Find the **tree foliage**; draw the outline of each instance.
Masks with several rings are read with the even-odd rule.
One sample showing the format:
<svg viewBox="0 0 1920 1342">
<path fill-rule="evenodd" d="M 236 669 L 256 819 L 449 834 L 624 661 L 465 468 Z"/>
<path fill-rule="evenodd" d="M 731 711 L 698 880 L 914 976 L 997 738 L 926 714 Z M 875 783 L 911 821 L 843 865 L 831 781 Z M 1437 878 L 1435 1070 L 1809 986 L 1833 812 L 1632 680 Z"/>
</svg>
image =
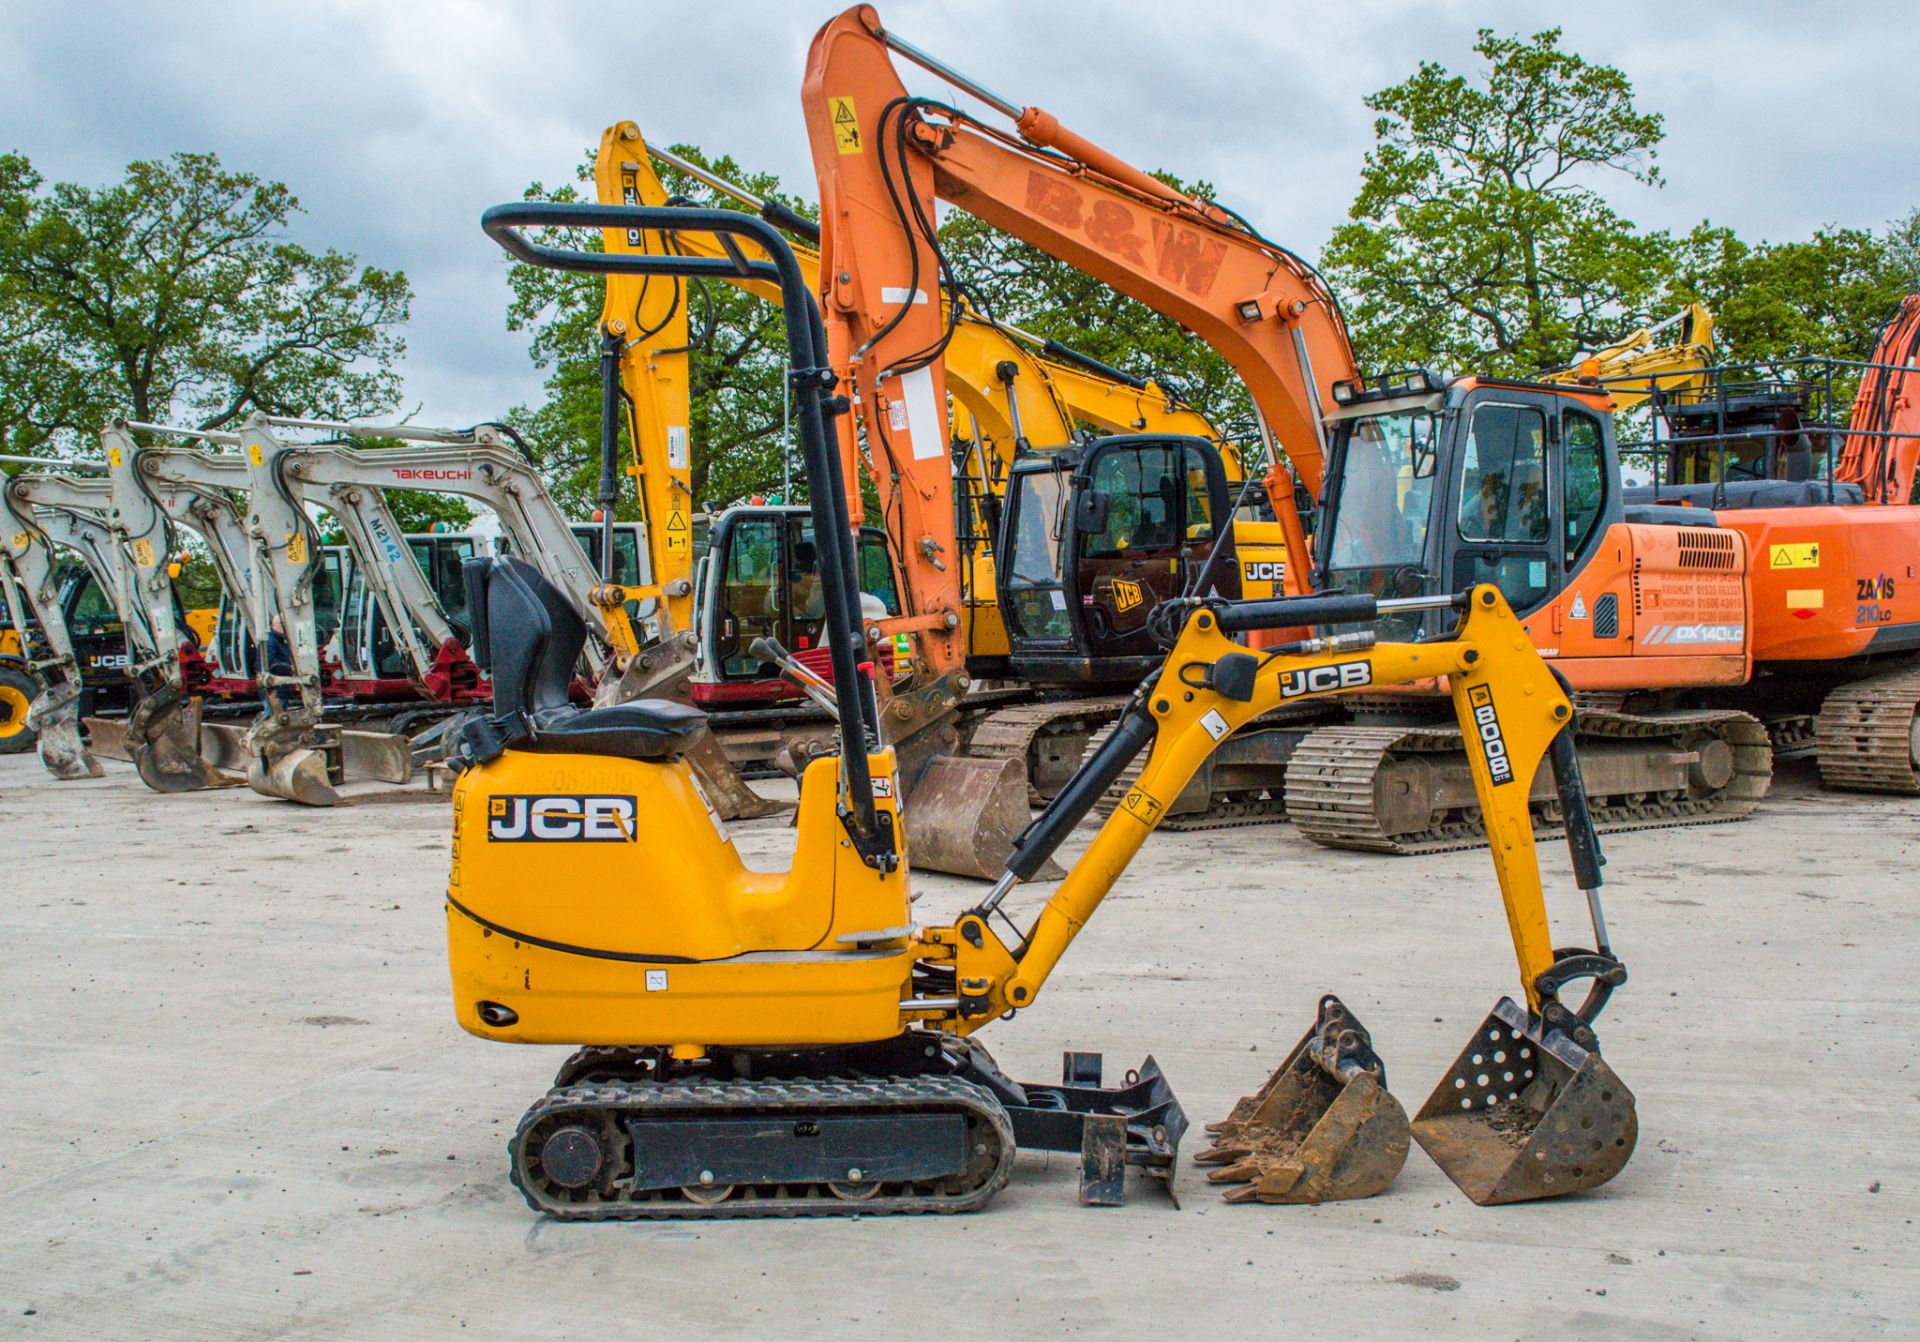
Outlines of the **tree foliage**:
<svg viewBox="0 0 1920 1342">
<path fill-rule="evenodd" d="M 1412 77 L 1365 100 L 1379 115 L 1349 222 L 1335 231 L 1322 257 L 1331 280 L 1345 301 L 1354 344 L 1363 365 L 1379 369 L 1423 363 L 1511 372 L 1558 364 L 1648 315 L 1665 275 L 1669 247 L 1663 235 L 1642 235 L 1607 203 L 1593 183 L 1612 175 L 1657 187 L 1656 149 L 1664 133 L 1661 116 L 1638 110 L 1623 72 L 1562 49 L 1557 28 L 1524 40 L 1482 29 L 1474 49 L 1487 67 L 1475 81 L 1424 61 Z"/>
<path fill-rule="evenodd" d="M 1829 226 L 1800 242 L 1750 244 L 1736 237 L 1732 230 L 1703 222 L 1679 243 L 1666 301 L 1673 308 L 1690 301 L 1702 301 L 1714 314 L 1723 358 L 1751 361 L 1787 359 L 1802 356 L 1863 360 L 1871 354 L 1876 334 L 1915 282 L 1900 261 L 1897 232 L 1885 240 L 1864 229 Z"/>
<path fill-rule="evenodd" d="M 52 444 L 76 445 L 115 415 L 213 428 L 233 426 L 252 411 L 343 418 L 388 411 L 399 396 L 397 362 L 404 348 L 397 329 L 407 318 L 411 294 L 404 274 L 368 266 L 337 250 L 312 251 L 285 238 L 286 225 L 300 207 L 287 185 L 224 169 L 214 153 L 179 153 L 164 161 L 134 162 L 121 183 L 99 188 L 46 181 L 21 154 L 0 155 L 0 437 L 8 451 L 34 453 Z"/>
</svg>

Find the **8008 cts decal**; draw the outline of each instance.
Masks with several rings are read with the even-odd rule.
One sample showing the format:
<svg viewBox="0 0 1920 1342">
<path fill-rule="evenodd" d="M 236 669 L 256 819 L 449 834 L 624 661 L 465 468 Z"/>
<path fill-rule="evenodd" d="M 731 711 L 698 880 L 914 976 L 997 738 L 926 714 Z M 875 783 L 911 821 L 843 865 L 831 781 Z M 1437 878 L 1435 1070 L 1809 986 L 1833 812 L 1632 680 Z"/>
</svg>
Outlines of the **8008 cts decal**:
<svg viewBox="0 0 1920 1342">
<path fill-rule="evenodd" d="M 1491 689 L 1483 684 L 1469 687 L 1468 699 L 1475 727 L 1486 759 L 1493 784 L 1497 786 L 1514 781 L 1514 772 L 1494 706 Z"/>
<path fill-rule="evenodd" d="M 493 842 L 628 842 L 636 840 L 637 801 L 633 795 L 519 794 L 489 797 L 488 841 Z"/>
</svg>

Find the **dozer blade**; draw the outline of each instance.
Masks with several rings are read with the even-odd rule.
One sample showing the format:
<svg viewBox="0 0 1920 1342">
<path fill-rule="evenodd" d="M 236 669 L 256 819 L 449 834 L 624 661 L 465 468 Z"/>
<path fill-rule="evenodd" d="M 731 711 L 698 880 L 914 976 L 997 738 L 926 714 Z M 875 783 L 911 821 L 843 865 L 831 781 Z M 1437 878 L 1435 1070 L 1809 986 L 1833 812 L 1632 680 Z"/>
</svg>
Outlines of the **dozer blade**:
<svg viewBox="0 0 1920 1342">
<path fill-rule="evenodd" d="M 703 731 L 686 756 L 698 777 L 707 796 L 723 820 L 752 819 L 781 813 L 792 808 L 792 804 L 762 798 L 746 783 L 711 731 Z"/>
<path fill-rule="evenodd" d="M 339 734 L 342 774 L 346 780 L 369 780 L 403 785 L 411 781 L 413 774 L 412 747 L 407 737 L 391 733 L 342 729 Z"/>
<path fill-rule="evenodd" d="M 939 871 L 991 880 L 1003 874 L 1015 837 L 1029 825 L 1028 786 L 1023 760 L 937 755 L 932 757 L 907 799 L 903 811 L 912 866 L 917 869 Z M 1033 880 L 1059 880 L 1065 873 L 1051 858 Z"/>
<path fill-rule="evenodd" d="M 1403 1107 L 1385 1088 L 1384 1067 L 1372 1050 L 1368 1032 L 1334 995 L 1322 997 L 1316 1023 L 1256 1093 L 1238 1100 L 1227 1121 L 1209 1126 L 1216 1145 L 1195 1157 L 1196 1164 L 1225 1166 L 1208 1173 L 1211 1182 L 1238 1184 L 1224 1193 L 1226 1201 L 1305 1204 L 1370 1197 L 1389 1186 L 1402 1168 L 1410 1146 L 1408 1121 Z"/>
<path fill-rule="evenodd" d="M 255 792 L 309 806 L 330 807 L 340 803 L 327 752 L 318 746 L 314 727 L 306 721 L 274 714 L 255 723 L 249 730 L 247 740 L 249 759 L 247 782 Z"/>
<path fill-rule="evenodd" d="M 126 718 L 111 718 L 89 717 L 83 720 L 86 741 L 91 753 L 97 757 L 108 758 L 131 764 L 133 760 L 127 749 L 126 739 L 128 723 Z"/>
<path fill-rule="evenodd" d="M 200 753 L 201 700 L 183 695 L 178 686 L 167 685 L 139 700 L 127 721 L 124 745 L 143 782 L 154 791 L 168 794 L 236 786 L 242 779 L 211 766 Z"/>
<path fill-rule="evenodd" d="M 82 739 L 78 722 L 77 695 L 57 696 L 57 691 L 50 689 L 45 691 L 30 704 L 25 717 L 26 727 L 38 733 L 37 748 L 42 763 L 52 777 L 65 781 L 104 776 L 104 770 Z"/>
<path fill-rule="evenodd" d="M 1512 999 L 1501 998 L 1414 1120 L 1414 1136 L 1445 1173 L 1478 1205 L 1495 1205 L 1566 1194 L 1599 1186 L 1614 1177 L 1630 1158 L 1638 1135 L 1635 1098 L 1597 1053 L 1573 1043 L 1560 1029 L 1540 1029 Z"/>
</svg>

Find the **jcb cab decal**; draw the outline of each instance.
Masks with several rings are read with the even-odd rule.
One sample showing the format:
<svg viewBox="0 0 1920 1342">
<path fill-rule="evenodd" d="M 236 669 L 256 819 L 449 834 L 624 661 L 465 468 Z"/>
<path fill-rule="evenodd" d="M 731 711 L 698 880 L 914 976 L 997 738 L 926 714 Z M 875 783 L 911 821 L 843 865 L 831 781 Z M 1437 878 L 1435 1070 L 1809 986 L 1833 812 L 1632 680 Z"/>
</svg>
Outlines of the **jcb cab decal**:
<svg viewBox="0 0 1920 1342">
<path fill-rule="evenodd" d="M 637 840 L 635 795 L 518 794 L 489 797 L 488 840 L 494 842 L 631 842 Z"/>
</svg>

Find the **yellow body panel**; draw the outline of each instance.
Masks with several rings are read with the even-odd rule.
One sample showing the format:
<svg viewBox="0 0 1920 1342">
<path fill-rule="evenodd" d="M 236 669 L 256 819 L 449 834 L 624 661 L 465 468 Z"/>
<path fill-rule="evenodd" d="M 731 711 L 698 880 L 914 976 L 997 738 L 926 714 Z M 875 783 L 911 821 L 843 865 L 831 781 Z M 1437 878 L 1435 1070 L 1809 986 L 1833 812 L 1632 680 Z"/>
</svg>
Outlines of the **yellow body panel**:
<svg viewBox="0 0 1920 1342">
<path fill-rule="evenodd" d="M 211 646 L 216 635 L 219 611 L 217 607 L 191 610 L 185 613 L 185 624 L 194 636 L 199 646 L 203 648 Z"/>
<path fill-rule="evenodd" d="M 462 1025 L 483 1037 L 533 1043 L 712 1045 L 883 1038 L 897 1030 L 910 964 L 903 932 L 878 949 L 860 949 L 841 937 L 903 927 L 909 919 L 905 865 L 884 876 L 862 863 L 844 837 L 836 812 L 837 760 L 816 760 L 803 779 L 795 864 L 788 872 L 758 872 L 746 867 L 685 763 L 511 751 L 462 775 L 455 788 L 453 857 L 447 911 L 455 1001 Z M 496 1029 L 479 1019 L 481 1002 L 500 1004 L 518 1015 L 517 1023 Z M 870 757 L 873 774 L 890 793 L 895 765 L 891 751 Z M 878 806 L 895 816 L 890 795 Z"/>
<path fill-rule="evenodd" d="M 1206 687 L 1214 664 L 1248 649 L 1224 636 L 1208 611 L 1192 615 L 1146 701 L 1157 730 L 1133 791 L 1111 814 L 1034 921 L 1018 958 L 980 916 L 965 913 L 955 925 L 912 929 L 906 860 L 884 875 L 860 861 L 838 817 L 838 760 L 818 759 L 804 773 L 792 870 L 765 874 L 747 869 L 683 763 L 510 751 L 463 774 L 455 789 L 455 827 L 448 901 L 449 950 L 458 1019 L 473 1034 L 515 1042 L 673 1047 L 686 1057 L 711 1046 L 858 1043 L 888 1038 L 912 1023 L 965 1035 L 1031 1001 L 1180 791 L 1222 738 L 1283 703 L 1356 688 L 1446 679 L 1463 732 L 1528 1005 L 1539 1010 L 1538 977 L 1554 963 L 1527 799 L 1539 762 L 1572 708 L 1519 622 L 1492 587 L 1478 588 L 1455 640 L 1263 658 L 1248 700 L 1229 699 Z M 948 965 L 972 1009 L 964 1013 L 946 999 L 911 1003 L 913 963 Z M 893 754 L 870 756 L 878 804 L 900 843 Z M 483 1002 L 507 1008 L 517 1019 L 496 1027 L 480 1017 Z M 540 842 L 525 838 L 537 819 L 550 828 Z"/>
<path fill-rule="evenodd" d="M 18 631 L 12 628 L 0 629 L 0 656 L 24 660 L 24 651 L 21 637 Z"/>
</svg>

